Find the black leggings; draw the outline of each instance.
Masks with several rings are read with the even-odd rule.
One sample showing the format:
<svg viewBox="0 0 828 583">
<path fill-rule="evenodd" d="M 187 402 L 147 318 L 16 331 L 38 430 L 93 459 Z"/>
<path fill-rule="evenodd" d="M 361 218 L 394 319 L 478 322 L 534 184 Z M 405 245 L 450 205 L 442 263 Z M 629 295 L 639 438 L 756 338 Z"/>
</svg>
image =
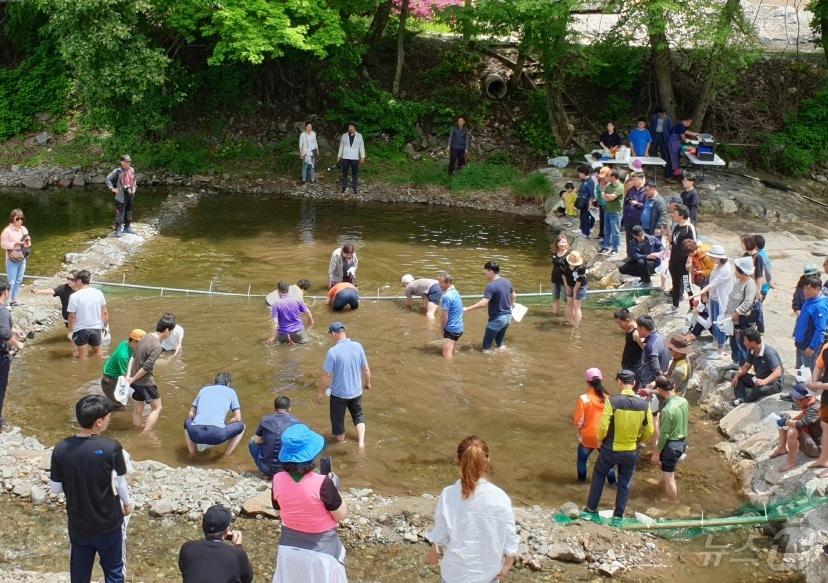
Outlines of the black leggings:
<svg viewBox="0 0 828 583">
<path fill-rule="evenodd" d="M 677 308 L 680 302 L 684 296 L 684 292 L 687 285 L 687 280 L 688 274 L 685 263 L 683 262 L 680 264 L 669 264 L 669 270 L 672 281 L 672 288 L 671 293 L 673 306 Z"/>
</svg>

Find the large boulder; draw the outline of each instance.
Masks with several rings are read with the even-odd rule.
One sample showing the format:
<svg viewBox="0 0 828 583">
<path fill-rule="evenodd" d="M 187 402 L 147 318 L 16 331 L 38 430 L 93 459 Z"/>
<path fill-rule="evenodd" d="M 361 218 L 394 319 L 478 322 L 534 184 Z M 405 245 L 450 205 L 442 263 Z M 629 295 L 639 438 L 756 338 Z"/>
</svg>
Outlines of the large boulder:
<svg viewBox="0 0 828 583">
<path fill-rule="evenodd" d="M 757 403 L 743 403 L 734 409 L 720 420 L 719 425 L 720 430 L 727 436 L 731 438 L 742 432 L 749 426 L 757 423 L 761 421 L 763 417 L 761 409 Z"/>
</svg>

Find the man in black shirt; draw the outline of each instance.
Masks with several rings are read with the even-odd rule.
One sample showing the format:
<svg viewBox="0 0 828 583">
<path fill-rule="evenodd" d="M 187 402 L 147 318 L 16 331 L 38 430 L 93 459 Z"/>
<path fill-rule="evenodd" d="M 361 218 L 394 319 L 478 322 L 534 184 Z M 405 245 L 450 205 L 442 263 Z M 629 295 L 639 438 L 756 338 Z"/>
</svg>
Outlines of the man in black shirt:
<svg viewBox="0 0 828 583">
<path fill-rule="evenodd" d="M 613 317 L 621 330 L 625 333 L 625 342 L 622 355 L 621 365 L 621 369 L 626 370 L 634 370 L 639 367 L 643 350 L 642 346 L 643 342 L 639 339 L 635 320 L 626 308 L 621 308 L 614 312 Z"/>
<path fill-rule="evenodd" d="M 107 583 L 121 583 L 125 582 L 124 516 L 133 512 L 128 490 L 123 480 L 118 480 L 117 495 L 113 487 L 113 469 L 118 476 L 126 475 L 127 468 L 121 444 L 117 441 L 101 437 L 97 434 L 106 430 L 110 421 L 111 403 L 103 395 L 87 395 L 78 401 L 75 407 L 76 417 L 81 429 L 76 436 L 66 438 L 55 446 L 51 457 L 50 484 L 53 493 L 65 493 L 68 518 L 68 532 L 71 545 L 70 562 L 71 583 L 86 583 L 90 581 L 96 553 L 100 556 L 100 564 Z"/>
<path fill-rule="evenodd" d="M 50 295 L 59 298 L 61 305 L 61 312 L 65 326 L 68 326 L 68 308 L 69 298 L 75 290 L 76 271 L 71 271 L 66 278 L 66 283 L 59 285 L 53 289 L 49 288 L 37 290 L 33 287 L 31 289 L 32 293 L 39 295 Z"/>
<path fill-rule="evenodd" d="M 180 550 L 178 562 L 183 583 L 248 583 L 253 581 L 253 571 L 247 555 L 242 546 L 242 533 L 237 530 L 231 530 L 230 526 L 233 520 L 232 512 L 220 505 L 213 505 L 205 512 L 202 523 L 205 540 L 189 541 L 183 544 Z"/>
</svg>

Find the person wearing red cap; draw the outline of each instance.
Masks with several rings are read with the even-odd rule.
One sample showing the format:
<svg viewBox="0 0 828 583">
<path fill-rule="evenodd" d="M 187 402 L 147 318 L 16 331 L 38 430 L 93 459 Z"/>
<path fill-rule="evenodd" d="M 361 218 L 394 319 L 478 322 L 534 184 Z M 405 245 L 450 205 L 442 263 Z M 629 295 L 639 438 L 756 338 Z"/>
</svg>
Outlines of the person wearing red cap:
<svg viewBox="0 0 828 583">
<path fill-rule="evenodd" d="M 587 474 L 587 462 L 592 451 L 599 448 L 598 431 L 607 394 L 602 384 L 602 372 L 597 368 L 589 368 L 584 375 L 587 385 L 585 392 L 579 397 L 576 403 L 572 419 L 578 435 L 577 462 L 577 473 L 579 482 L 585 482 Z M 611 484 L 615 483 L 615 477 L 614 470 L 610 470 L 607 476 L 607 481 Z"/>
</svg>

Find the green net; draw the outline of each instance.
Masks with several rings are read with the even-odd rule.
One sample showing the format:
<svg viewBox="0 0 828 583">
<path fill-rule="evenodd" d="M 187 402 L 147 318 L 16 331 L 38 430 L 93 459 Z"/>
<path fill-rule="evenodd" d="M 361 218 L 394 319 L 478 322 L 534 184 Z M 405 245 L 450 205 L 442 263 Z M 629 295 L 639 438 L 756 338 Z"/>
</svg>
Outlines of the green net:
<svg viewBox="0 0 828 583">
<path fill-rule="evenodd" d="M 626 530 L 635 530 L 646 531 L 661 538 L 672 539 L 691 539 L 711 534 L 764 524 L 784 522 L 828 504 L 828 496 L 816 497 L 804 493 L 796 497 L 766 505 L 746 504 L 741 507 L 730 517 L 705 518 L 701 517 L 682 519 L 651 519 L 640 514 L 637 518 L 605 518 L 593 513 L 582 512 L 579 518 L 572 518 L 559 513 L 552 516 L 554 523 L 565 525 L 581 520 L 585 520 Z"/>
</svg>

